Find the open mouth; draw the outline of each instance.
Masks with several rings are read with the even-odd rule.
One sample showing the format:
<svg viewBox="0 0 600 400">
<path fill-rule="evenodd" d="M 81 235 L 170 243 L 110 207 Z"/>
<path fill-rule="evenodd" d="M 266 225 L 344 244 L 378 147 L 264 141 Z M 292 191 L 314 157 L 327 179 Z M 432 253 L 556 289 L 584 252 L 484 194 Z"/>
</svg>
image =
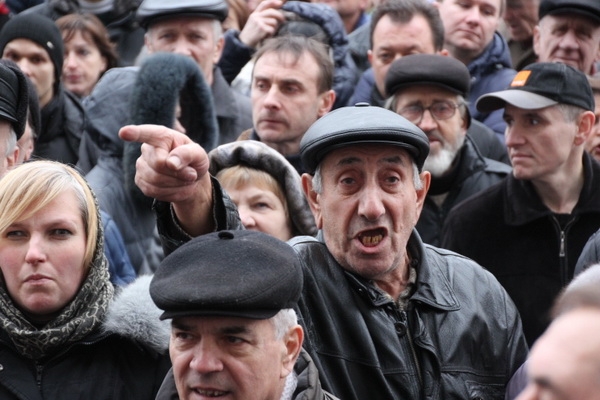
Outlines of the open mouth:
<svg viewBox="0 0 600 400">
<path fill-rule="evenodd" d="M 368 247 L 372 247 L 378 245 L 383 239 L 386 232 L 382 229 L 374 229 L 376 230 L 371 230 L 363 232 L 358 235 L 358 239 L 364 246 Z"/>
<path fill-rule="evenodd" d="M 213 390 L 194 389 L 194 392 L 202 396 L 207 397 L 221 397 L 227 395 L 228 392 Z"/>
</svg>

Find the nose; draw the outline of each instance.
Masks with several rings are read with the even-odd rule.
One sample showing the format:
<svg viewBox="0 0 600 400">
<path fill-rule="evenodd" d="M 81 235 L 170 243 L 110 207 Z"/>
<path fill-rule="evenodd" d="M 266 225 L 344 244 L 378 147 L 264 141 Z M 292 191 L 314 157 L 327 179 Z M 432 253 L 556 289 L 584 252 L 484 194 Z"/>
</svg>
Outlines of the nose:
<svg viewBox="0 0 600 400">
<path fill-rule="evenodd" d="M 266 108 L 274 109 L 278 109 L 281 108 L 280 94 L 277 85 L 273 84 L 265 95 L 263 103 Z"/>
<path fill-rule="evenodd" d="M 256 221 L 254 217 L 252 212 L 246 207 L 238 207 L 238 211 L 240 218 L 241 221 L 244 226 L 245 227 L 249 229 L 255 227 L 256 225 Z"/>
<path fill-rule="evenodd" d="M 431 110 L 427 109 L 429 110 L 424 110 L 423 113 L 421 120 L 418 125 L 420 129 L 427 133 L 437 128 L 437 121 L 433 116 L 431 113 Z"/>
<path fill-rule="evenodd" d="M 65 68 L 75 68 L 77 65 L 76 60 L 77 62 L 74 52 L 70 51 L 65 54 L 64 63 Z"/>
<path fill-rule="evenodd" d="M 505 132 L 505 140 L 507 147 L 514 147 L 518 145 L 520 145 L 524 143 L 524 136 L 520 133 L 518 128 L 514 126 L 507 126 Z"/>
<path fill-rule="evenodd" d="M 192 54 L 189 44 L 185 38 L 179 38 L 173 45 L 172 53 L 183 55 L 189 57 L 193 55 Z"/>
<path fill-rule="evenodd" d="M 539 398 L 539 394 L 537 393 L 537 389 L 535 385 L 531 383 L 529 383 L 526 387 L 519 395 L 516 399 L 517 400 L 535 400 Z"/>
<path fill-rule="evenodd" d="M 469 8 L 469 9 L 466 17 L 468 22 L 472 24 L 479 24 L 481 19 L 481 14 L 479 8 L 475 6 L 473 6 Z"/>
<path fill-rule="evenodd" d="M 197 344 L 194 350 L 194 355 L 190 363 L 190 368 L 195 371 L 201 374 L 208 374 L 221 371 L 223 370 L 223 364 L 220 358 L 220 354 L 218 347 L 215 343 L 208 343 L 204 339 L 199 343 Z"/>
<path fill-rule="evenodd" d="M 37 264 L 46 261 L 46 252 L 44 246 L 43 239 L 35 234 L 31 236 L 31 237 L 28 243 L 27 251 L 25 257 L 25 261 L 30 264 Z"/>
<path fill-rule="evenodd" d="M 17 62 L 16 63 L 24 74 L 28 77 L 32 76 L 31 75 L 30 65 L 28 61 L 24 58 L 22 58 Z"/>
<path fill-rule="evenodd" d="M 579 43 L 576 35 L 573 29 L 569 29 L 562 37 L 559 44 L 561 48 L 572 49 L 578 49 L 579 47 Z"/>
<path fill-rule="evenodd" d="M 385 214 L 385 207 L 382 201 L 381 193 L 378 187 L 374 182 L 365 186 L 360 193 L 358 212 L 360 216 L 365 218 L 369 221 L 375 221 Z"/>
</svg>

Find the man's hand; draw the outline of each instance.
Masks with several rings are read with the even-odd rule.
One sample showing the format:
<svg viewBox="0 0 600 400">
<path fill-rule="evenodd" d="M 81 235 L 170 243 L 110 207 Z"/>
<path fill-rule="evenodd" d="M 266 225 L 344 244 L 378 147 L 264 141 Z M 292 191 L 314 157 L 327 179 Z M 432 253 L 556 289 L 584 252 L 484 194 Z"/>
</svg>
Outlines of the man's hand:
<svg viewBox="0 0 600 400">
<path fill-rule="evenodd" d="M 122 128 L 119 133 L 120 138 L 127 141 L 134 141 L 142 143 L 141 154 L 136 163 L 136 171 L 135 182 L 145 195 L 152 197 L 158 200 L 172 203 L 179 221 L 187 221 L 182 226 L 190 235 L 194 236 L 212 230 L 212 185 L 208 171 L 209 161 L 206 151 L 186 135 L 172 129 L 157 125 L 130 125 Z"/>
<path fill-rule="evenodd" d="M 265 0 L 259 4 L 255 10 L 250 15 L 244 27 L 239 35 L 239 39 L 249 47 L 256 48 L 260 41 L 266 38 L 271 37 L 276 33 L 280 25 L 285 19 L 283 13 L 279 10 L 284 2 L 280 0 Z"/>
</svg>

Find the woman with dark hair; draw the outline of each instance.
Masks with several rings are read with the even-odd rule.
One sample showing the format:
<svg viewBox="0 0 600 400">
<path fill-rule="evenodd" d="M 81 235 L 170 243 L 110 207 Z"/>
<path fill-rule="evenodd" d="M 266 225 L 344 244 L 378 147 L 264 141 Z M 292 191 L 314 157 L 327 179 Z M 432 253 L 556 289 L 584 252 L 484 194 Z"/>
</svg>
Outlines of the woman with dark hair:
<svg viewBox="0 0 600 400">
<path fill-rule="evenodd" d="M 64 60 L 62 74 L 62 81 L 65 88 L 81 98 L 88 96 L 99 79 L 105 71 L 118 65 L 118 58 L 114 44 L 110 41 L 108 32 L 100 20 L 92 14 L 87 13 L 83 14 L 76 13 L 66 15 L 58 19 L 56 23 L 62 35 L 64 43 Z"/>
</svg>

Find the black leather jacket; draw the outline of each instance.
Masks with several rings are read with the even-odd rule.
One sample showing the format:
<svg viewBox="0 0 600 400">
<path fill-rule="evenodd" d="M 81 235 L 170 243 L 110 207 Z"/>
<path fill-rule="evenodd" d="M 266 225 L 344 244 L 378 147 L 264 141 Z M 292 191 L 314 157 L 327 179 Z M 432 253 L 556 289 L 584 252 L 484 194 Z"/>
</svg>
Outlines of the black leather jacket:
<svg viewBox="0 0 600 400">
<path fill-rule="evenodd" d="M 392 299 L 368 281 L 344 270 L 331 256 L 319 234 L 316 238 L 306 236 L 294 238 L 289 242 L 299 254 L 304 270 L 304 290 L 297 310 L 306 335 L 304 345 L 319 370 L 323 388 L 341 399 L 504 399 L 505 386 L 512 375 L 526 359 L 527 348 L 518 313 L 513 303 L 494 277 L 474 262 L 453 252 L 424 245 L 415 230 L 408 243 L 408 250 L 417 273 L 416 289 L 410 300 L 406 311 L 400 310 Z M 176 225 L 169 204 L 156 203 L 160 231 L 163 237 L 166 252 L 172 251 L 189 237 Z M 215 221 L 218 229 L 242 229 L 234 206 L 213 178 Z"/>
</svg>

